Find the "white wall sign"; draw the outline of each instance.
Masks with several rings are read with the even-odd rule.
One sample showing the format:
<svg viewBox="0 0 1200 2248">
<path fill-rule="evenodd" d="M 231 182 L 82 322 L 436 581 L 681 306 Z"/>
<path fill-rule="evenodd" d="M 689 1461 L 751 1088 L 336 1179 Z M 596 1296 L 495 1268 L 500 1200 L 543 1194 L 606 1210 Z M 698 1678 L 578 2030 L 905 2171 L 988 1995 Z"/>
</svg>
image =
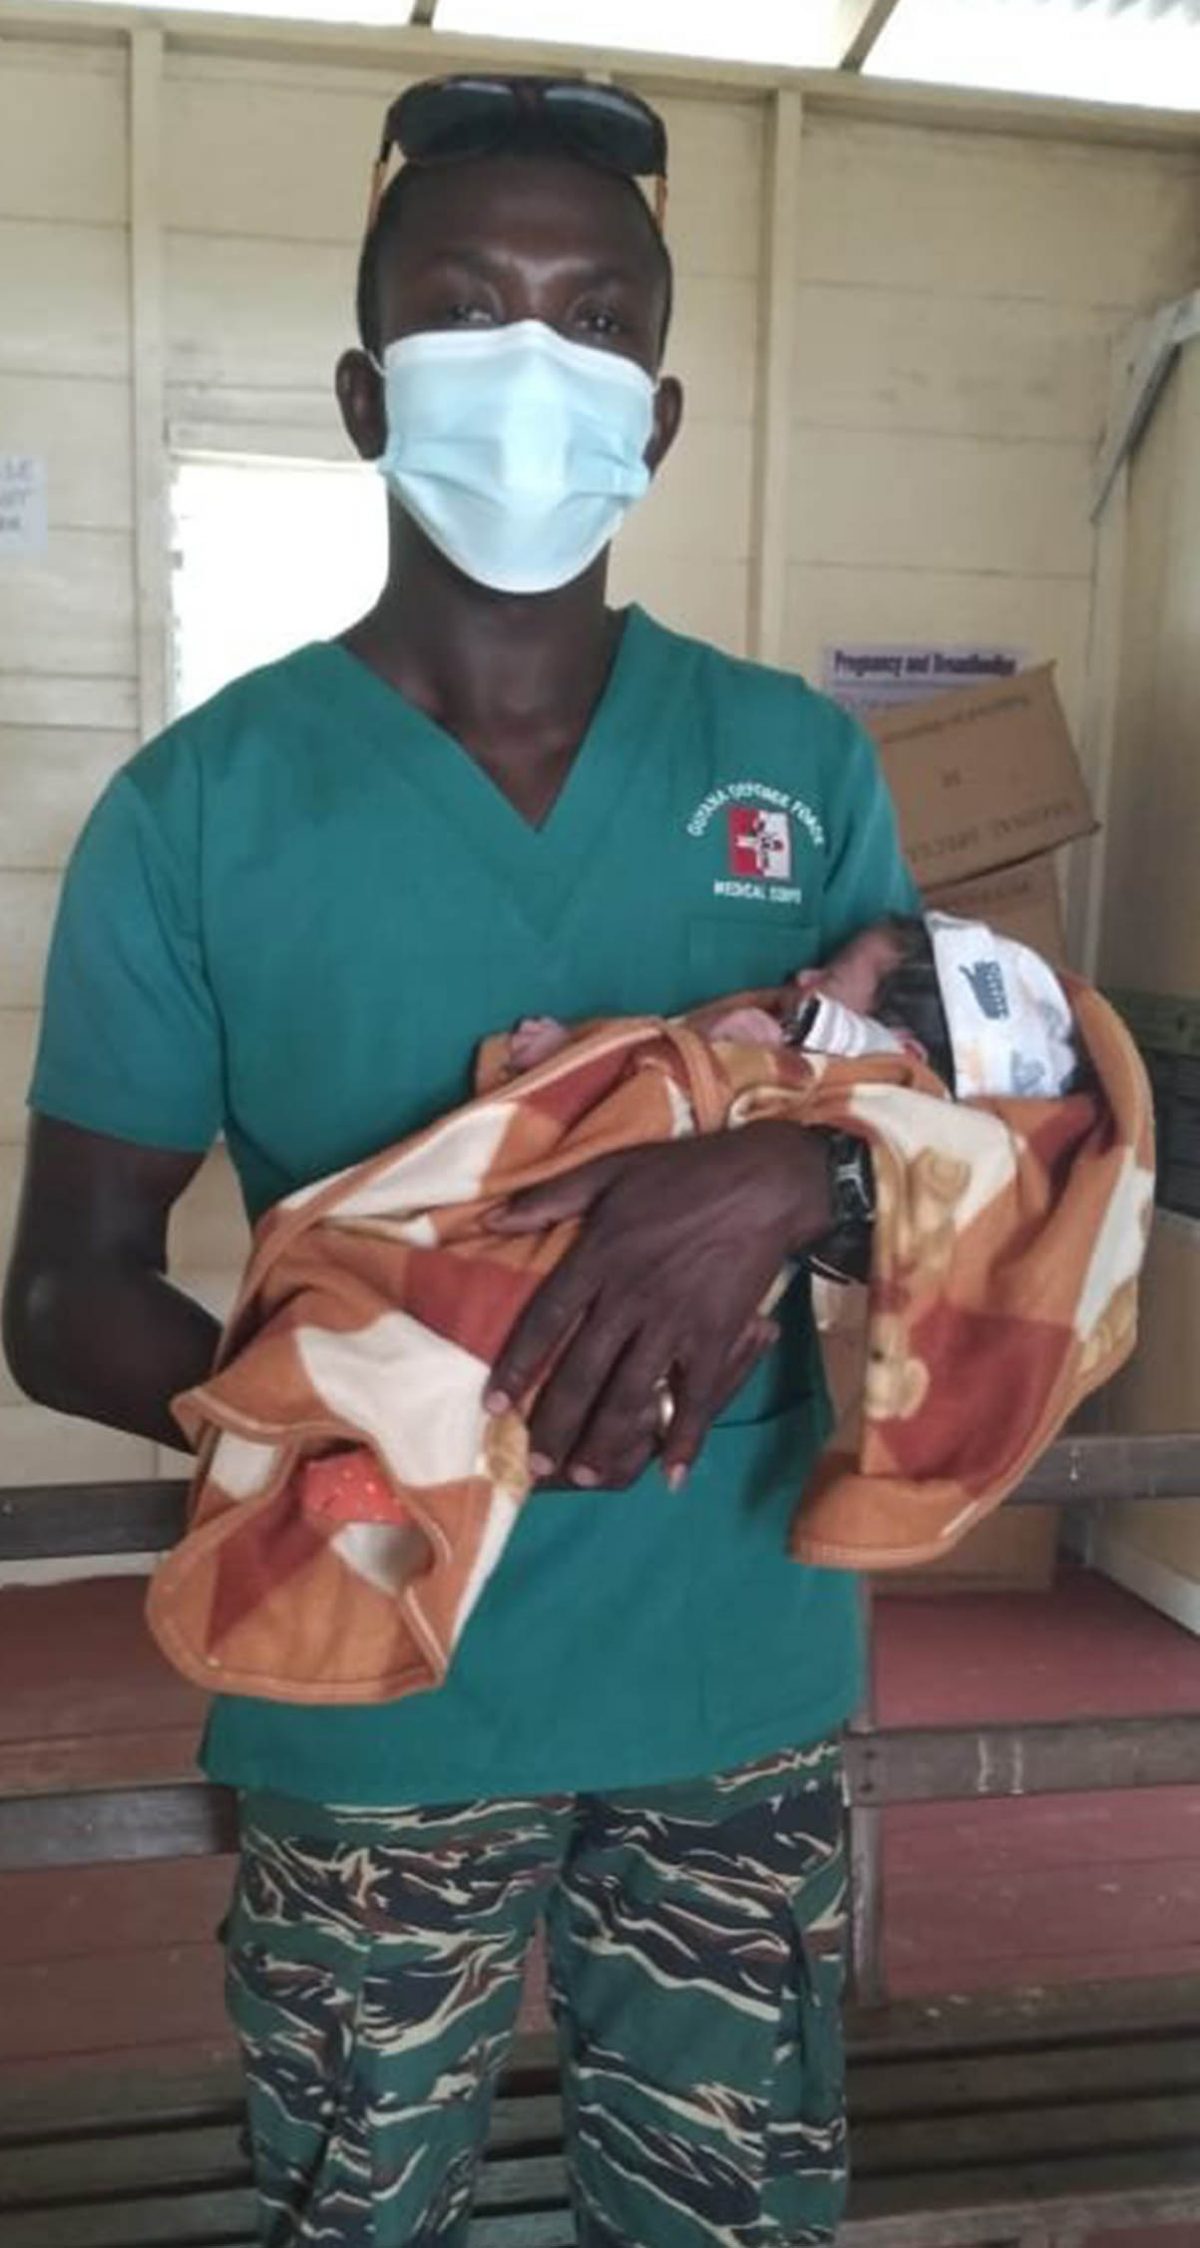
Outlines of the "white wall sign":
<svg viewBox="0 0 1200 2248">
<path fill-rule="evenodd" d="M 29 557 L 43 554 L 47 541 L 47 483 L 45 458 L 33 455 L 0 452 L 0 557 Z"/>
<path fill-rule="evenodd" d="M 1023 651 L 1009 646 L 984 645 L 841 643 L 823 649 L 821 684 L 824 692 L 847 708 L 856 712 L 904 702 L 918 702 L 944 690 L 969 687 L 1014 674 L 1027 662 Z"/>
</svg>

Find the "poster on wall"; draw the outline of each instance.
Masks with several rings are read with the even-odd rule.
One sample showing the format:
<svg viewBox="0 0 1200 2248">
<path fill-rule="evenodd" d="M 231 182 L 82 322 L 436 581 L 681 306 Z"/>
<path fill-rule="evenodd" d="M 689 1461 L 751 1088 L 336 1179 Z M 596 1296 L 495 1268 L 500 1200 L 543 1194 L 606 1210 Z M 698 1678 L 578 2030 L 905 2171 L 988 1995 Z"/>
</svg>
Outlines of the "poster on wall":
<svg viewBox="0 0 1200 2248">
<path fill-rule="evenodd" d="M 843 642 L 827 645 L 822 652 L 821 687 L 827 695 L 855 714 L 903 703 L 923 701 L 942 690 L 961 689 L 1007 677 L 1022 669 L 1028 661 L 1025 652 L 1012 646 L 920 643 L 900 644 Z"/>
<path fill-rule="evenodd" d="M 0 558 L 34 558 L 44 553 L 47 542 L 47 480 L 45 459 L 36 455 L 0 452 Z"/>
</svg>

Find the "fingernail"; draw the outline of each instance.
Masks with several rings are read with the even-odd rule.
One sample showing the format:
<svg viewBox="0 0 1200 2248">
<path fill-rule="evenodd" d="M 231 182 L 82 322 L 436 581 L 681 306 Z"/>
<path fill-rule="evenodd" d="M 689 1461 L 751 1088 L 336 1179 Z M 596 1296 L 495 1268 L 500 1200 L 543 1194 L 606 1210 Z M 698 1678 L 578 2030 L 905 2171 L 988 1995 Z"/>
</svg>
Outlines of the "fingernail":
<svg viewBox="0 0 1200 2248">
<path fill-rule="evenodd" d="M 551 1458 L 539 1452 L 534 1452 L 529 1455 L 529 1470 L 535 1480 L 540 1480 L 549 1475 L 555 1465 Z"/>
<path fill-rule="evenodd" d="M 667 1469 L 665 1479 L 669 1490 L 673 1493 L 677 1493 L 686 1483 L 689 1471 L 685 1464 L 679 1463 Z"/>
<path fill-rule="evenodd" d="M 586 1466 L 582 1465 L 574 1468 L 570 1471 L 570 1480 L 573 1485 L 586 1489 L 595 1489 L 601 1486 L 601 1477 L 597 1472 Z"/>
<path fill-rule="evenodd" d="M 510 1409 L 511 1401 L 508 1395 L 504 1391 L 496 1389 L 485 1392 L 484 1407 L 489 1414 L 499 1415 L 504 1413 Z"/>
</svg>

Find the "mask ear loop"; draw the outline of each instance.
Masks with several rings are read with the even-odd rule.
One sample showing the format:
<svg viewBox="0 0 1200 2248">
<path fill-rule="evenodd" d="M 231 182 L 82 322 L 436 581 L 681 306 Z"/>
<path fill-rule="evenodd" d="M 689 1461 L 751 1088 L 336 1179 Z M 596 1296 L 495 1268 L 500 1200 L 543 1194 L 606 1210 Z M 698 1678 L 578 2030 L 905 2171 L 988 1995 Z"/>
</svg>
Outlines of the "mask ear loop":
<svg viewBox="0 0 1200 2248">
<path fill-rule="evenodd" d="M 376 221 L 387 182 L 389 164 L 393 148 L 397 145 L 392 127 L 392 119 L 390 111 L 385 124 L 378 155 L 371 172 L 370 179 L 365 234 L 369 235 Z"/>
<path fill-rule="evenodd" d="M 382 139 L 378 156 L 371 170 L 364 241 L 369 237 L 376 223 L 387 183 L 390 159 L 394 143 L 389 120 Z M 385 377 L 385 368 L 381 359 L 368 349 L 365 357 L 379 377 Z"/>
<path fill-rule="evenodd" d="M 386 186 L 391 144 L 385 143 L 383 151 L 373 166 L 370 179 L 367 213 L 364 234 L 369 235 L 376 222 Z"/>
</svg>

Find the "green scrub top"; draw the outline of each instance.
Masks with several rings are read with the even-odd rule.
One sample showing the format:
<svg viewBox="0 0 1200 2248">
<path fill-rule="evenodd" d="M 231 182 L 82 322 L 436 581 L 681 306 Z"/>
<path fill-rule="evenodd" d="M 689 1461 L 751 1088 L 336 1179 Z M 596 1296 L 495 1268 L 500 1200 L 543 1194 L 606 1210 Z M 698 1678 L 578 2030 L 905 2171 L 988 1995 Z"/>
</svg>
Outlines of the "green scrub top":
<svg viewBox="0 0 1200 2248">
<path fill-rule="evenodd" d="M 669 632 L 631 608 L 602 697 L 560 796 L 540 829 L 529 827 L 461 746 L 337 644 L 314 644 L 234 684 L 134 757 L 96 806 L 69 867 L 51 953 L 32 1107 L 82 1128 L 157 1147 L 201 1150 L 224 1132 L 252 1217 L 296 1187 L 377 1151 L 468 1096 L 478 1040 L 524 1015 L 665 1014 L 814 963 L 869 919 L 917 905 L 872 745 L 851 719 L 798 680 Z M 482 1795 L 599 1791 L 711 1774 L 755 1755 L 819 1738 L 845 1720 L 861 1694 L 857 1601 L 850 1577 L 801 1567 L 785 1555 L 787 1523 L 829 1419 L 804 1280 L 785 1299 L 782 1339 L 713 1430 L 685 1488 L 673 1496 L 653 1468 L 628 1492 L 540 1492 L 531 1496 L 440 1689 L 379 1707 L 319 1709 L 221 1697 L 210 1715 L 202 1761 L 215 1780 L 342 1804 L 445 1803 Z"/>
</svg>

